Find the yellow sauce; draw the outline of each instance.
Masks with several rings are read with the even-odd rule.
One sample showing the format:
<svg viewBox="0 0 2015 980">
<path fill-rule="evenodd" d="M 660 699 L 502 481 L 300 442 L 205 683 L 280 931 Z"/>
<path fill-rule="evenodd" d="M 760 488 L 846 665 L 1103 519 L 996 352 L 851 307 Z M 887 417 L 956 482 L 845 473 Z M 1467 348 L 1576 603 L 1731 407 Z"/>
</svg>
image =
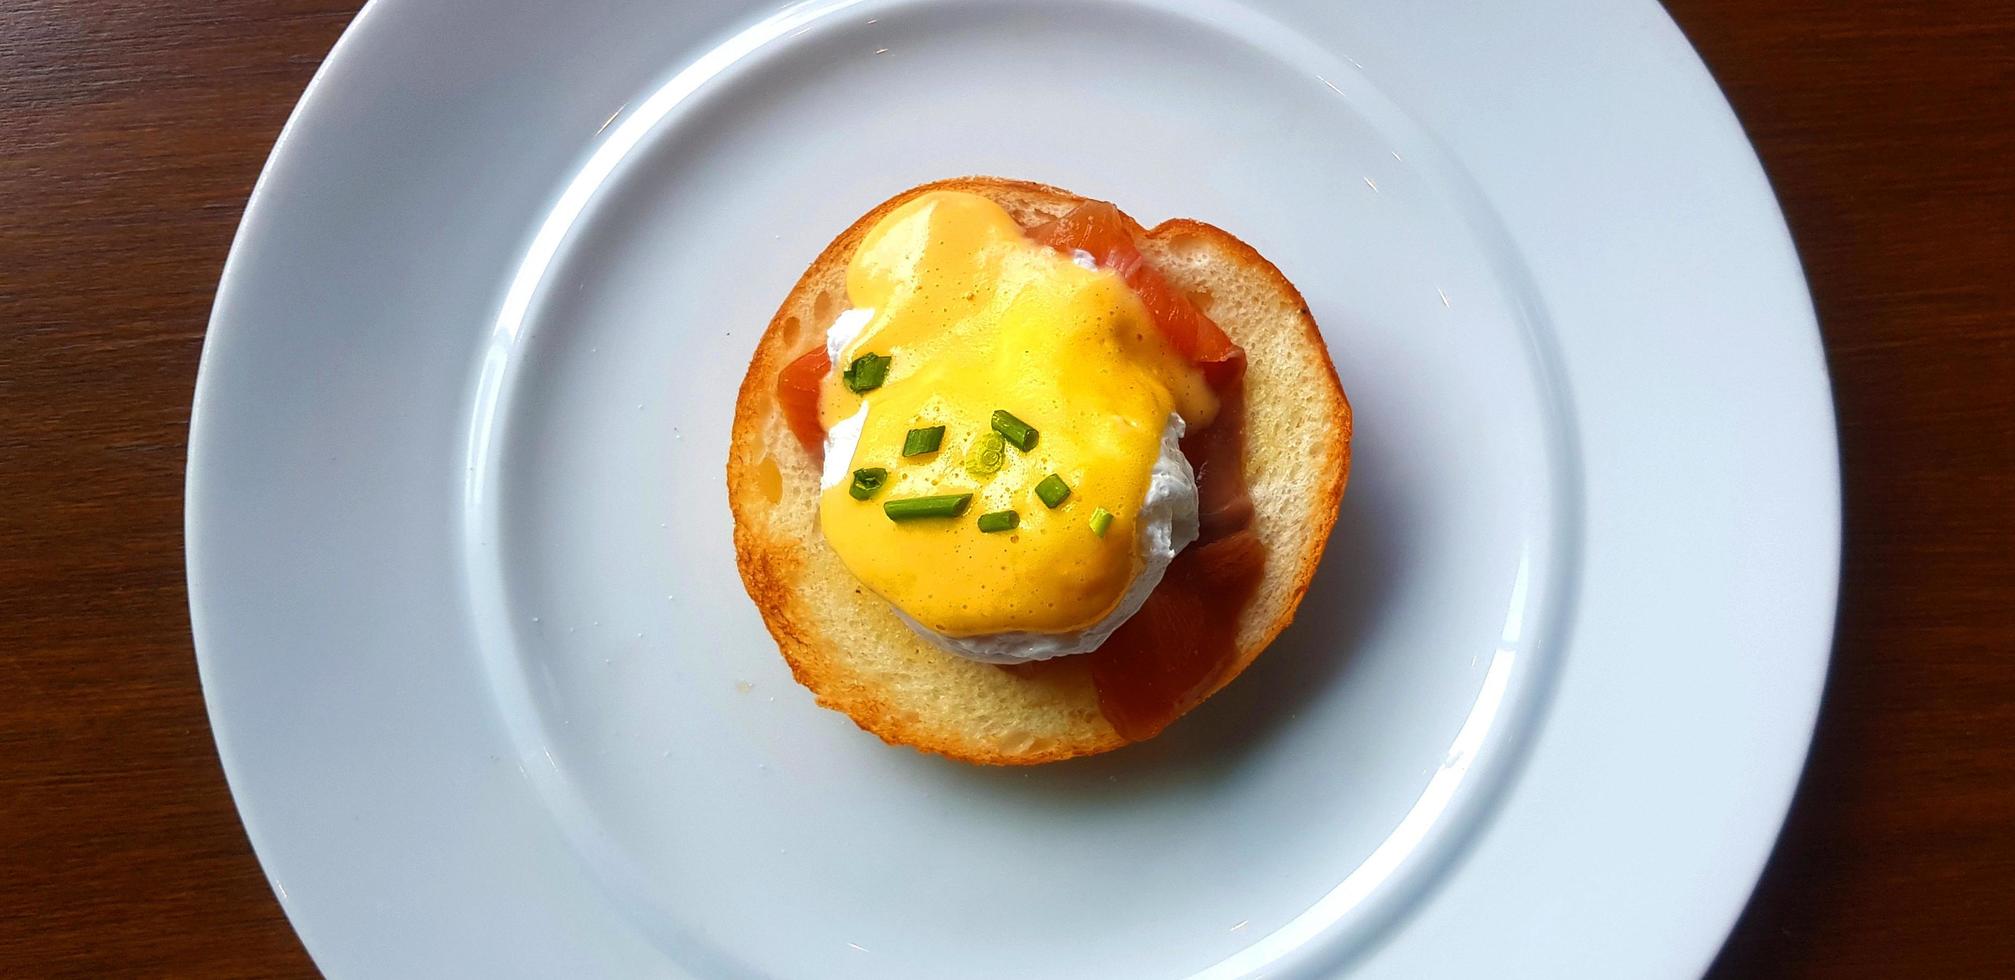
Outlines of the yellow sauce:
<svg viewBox="0 0 2015 980">
<path fill-rule="evenodd" d="M 766 501 L 772 504 L 778 503 L 782 497 L 782 477 L 780 467 L 774 458 L 766 454 L 758 461 L 756 472 L 759 488 Z"/>
<path fill-rule="evenodd" d="M 1196 426 L 1215 414 L 1216 401 L 1198 370 L 1168 345 L 1135 294 L 1112 272 L 1081 268 L 1067 257 L 1027 239 L 1010 215 L 984 196 L 934 191 L 903 204 L 868 231 L 849 265 L 847 287 L 852 307 L 873 309 L 873 316 L 839 358 L 821 396 L 821 416 L 828 430 L 866 405 L 867 416 L 849 469 L 886 467 L 888 482 L 866 502 L 851 497 L 846 480 L 822 492 L 819 522 L 828 541 L 858 579 L 929 629 L 954 637 L 1011 631 L 1058 632 L 1090 627 L 1114 609 L 1138 570 L 1134 512 L 1144 498 L 1170 412 Z M 978 476 L 965 465 L 969 449 L 987 434 L 996 409 L 1005 409 L 1040 432 L 1028 453 L 1009 446 L 999 471 Z M 881 505 L 889 499 L 970 492 L 975 496 L 963 516 L 891 522 Z M 858 396 L 839 382 L 839 369 L 869 352 L 894 357 L 883 386 Z M 908 429 L 944 424 L 943 445 L 934 455 L 900 456 Z M 1047 508 L 1033 490 L 1051 472 L 1061 476 L 1073 493 L 1056 509 Z M 980 533 L 977 516 L 1006 508 L 1019 512 L 1021 526 L 1013 532 Z M 1100 506 L 1116 516 L 1103 538 L 1090 531 L 1089 516 Z"/>
</svg>

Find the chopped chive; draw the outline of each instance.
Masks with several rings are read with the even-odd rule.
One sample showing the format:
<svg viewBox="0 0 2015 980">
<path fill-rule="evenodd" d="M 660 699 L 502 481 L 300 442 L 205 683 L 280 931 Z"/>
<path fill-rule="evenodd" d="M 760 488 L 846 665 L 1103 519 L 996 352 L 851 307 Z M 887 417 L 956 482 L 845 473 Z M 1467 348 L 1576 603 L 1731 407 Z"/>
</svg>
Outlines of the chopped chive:
<svg viewBox="0 0 2015 980">
<path fill-rule="evenodd" d="M 972 500 L 972 493 L 952 495 L 941 495 L 888 500 L 884 504 L 884 512 L 892 521 L 904 521 L 924 518 L 957 517 L 963 514 Z"/>
<path fill-rule="evenodd" d="M 866 501 L 884 485 L 888 474 L 886 469 L 881 467 L 869 467 L 855 470 L 849 492 L 854 499 Z"/>
<path fill-rule="evenodd" d="M 1054 509 L 1066 500 L 1072 492 L 1068 484 L 1057 474 L 1052 473 L 1036 485 L 1035 493 L 1049 509 Z"/>
<path fill-rule="evenodd" d="M 931 453 L 939 450 L 945 431 L 945 425 L 908 429 L 901 454 L 904 458 Z"/>
<path fill-rule="evenodd" d="M 977 521 L 978 529 L 984 533 L 991 533 L 1012 530 L 1018 526 L 1019 520 L 1017 511 L 1010 509 L 982 514 Z"/>
<path fill-rule="evenodd" d="M 1022 451 L 1027 452 L 1035 445 L 1039 434 L 1037 430 L 1005 410 L 996 410 L 991 416 L 991 428 L 1002 435 L 1006 441 Z"/>
<path fill-rule="evenodd" d="M 1105 509 L 1101 507 L 1095 509 L 1089 520 L 1091 531 L 1100 538 L 1104 537 L 1115 516 Z"/>
<path fill-rule="evenodd" d="M 1004 451 L 1005 441 L 998 432 L 988 431 L 980 436 L 969 449 L 964 461 L 965 469 L 975 477 L 984 478 L 998 471 L 1004 463 Z"/>
<path fill-rule="evenodd" d="M 879 387 L 883 384 L 893 357 L 869 353 L 857 358 L 842 372 L 842 381 L 848 389 L 856 393 L 863 393 Z"/>
</svg>

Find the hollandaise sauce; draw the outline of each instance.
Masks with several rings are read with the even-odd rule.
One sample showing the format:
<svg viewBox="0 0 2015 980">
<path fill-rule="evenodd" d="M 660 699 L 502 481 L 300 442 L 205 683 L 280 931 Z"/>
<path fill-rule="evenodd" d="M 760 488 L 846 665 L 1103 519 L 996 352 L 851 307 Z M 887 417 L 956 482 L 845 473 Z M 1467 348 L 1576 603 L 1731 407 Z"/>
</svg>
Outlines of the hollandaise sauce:
<svg viewBox="0 0 2015 980">
<path fill-rule="evenodd" d="M 1112 271 L 1081 266 L 1056 250 L 1033 241 L 999 204 L 970 193 L 932 192 L 900 205 L 865 234 L 847 269 L 848 302 L 873 314 L 828 372 L 820 392 L 820 418 L 825 429 L 865 412 L 850 468 L 886 469 L 878 506 L 864 506 L 845 485 L 826 488 L 819 506 L 823 536 L 858 579 L 927 628 L 952 637 L 1015 631 L 1058 632 L 1091 627 L 1114 609 L 1139 569 L 1129 515 L 1145 494 L 1171 412 L 1201 428 L 1217 414 L 1217 400 L 1196 364 L 1164 336 L 1136 293 Z M 1090 512 L 1102 504 L 1117 516 L 1104 537 L 1091 532 Z"/>
</svg>

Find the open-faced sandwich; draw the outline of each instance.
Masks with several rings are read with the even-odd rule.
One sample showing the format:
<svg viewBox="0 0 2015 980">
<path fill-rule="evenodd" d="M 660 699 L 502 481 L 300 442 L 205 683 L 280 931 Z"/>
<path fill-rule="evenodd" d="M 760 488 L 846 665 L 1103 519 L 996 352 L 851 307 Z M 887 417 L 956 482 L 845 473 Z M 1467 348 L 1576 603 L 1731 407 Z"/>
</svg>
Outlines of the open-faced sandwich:
<svg viewBox="0 0 2015 980">
<path fill-rule="evenodd" d="M 1310 581 L 1336 516 L 1350 462 L 1351 412 L 1323 341 L 1301 296 L 1271 263 L 1227 232 L 1194 220 L 1172 220 L 1146 230 L 1113 206 L 1044 185 L 976 176 L 917 186 L 871 210 L 820 253 L 785 300 L 760 341 L 738 398 L 727 474 L 741 576 L 795 675 L 819 700 L 889 742 L 978 763 L 1029 764 L 1097 753 L 1151 737 L 1240 674 L 1289 622 Z"/>
</svg>

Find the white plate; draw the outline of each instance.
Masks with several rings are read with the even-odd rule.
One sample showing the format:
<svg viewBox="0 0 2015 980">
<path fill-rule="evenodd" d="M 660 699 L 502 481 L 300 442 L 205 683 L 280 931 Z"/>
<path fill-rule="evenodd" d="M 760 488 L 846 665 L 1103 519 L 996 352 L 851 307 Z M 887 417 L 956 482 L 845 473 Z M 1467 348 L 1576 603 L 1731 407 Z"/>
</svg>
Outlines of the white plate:
<svg viewBox="0 0 2015 980">
<path fill-rule="evenodd" d="M 784 6 L 375 0 L 351 27 L 303 99 L 254 195 L 221 285 L 195 402 L 187 510 L 192 613 L 213 726 L 248 831 L 287 911 L 320 966 L 338 976 L 1170 977 L 1175 976 L 1683 976 L 1707 964 L 1766 856 L 1802 762 L 1831 639 L 1838 542 L 1837 468 L 1820 346 L 1795 258 L 1759 168 L 1705 71 L 1653 3 L 1280 2 L 813 2 Z M 1193 215 L 1228 227 L 1272 257 L 1309 297 L 1357 412 L 1356 462 L 1337 532 L 1299 621 L 1242 680 L 1160 740 L 1104 757 L 1021 772 L 970 768 L 883 746 L 795 686 L 734 573 L 722 479 L 732 399 L 760 327 L 816 249 L 866 207 L 911 184 L 969 172 L 1032 178 L 1113 200 L 1143 220 Z"/>
</svg>

